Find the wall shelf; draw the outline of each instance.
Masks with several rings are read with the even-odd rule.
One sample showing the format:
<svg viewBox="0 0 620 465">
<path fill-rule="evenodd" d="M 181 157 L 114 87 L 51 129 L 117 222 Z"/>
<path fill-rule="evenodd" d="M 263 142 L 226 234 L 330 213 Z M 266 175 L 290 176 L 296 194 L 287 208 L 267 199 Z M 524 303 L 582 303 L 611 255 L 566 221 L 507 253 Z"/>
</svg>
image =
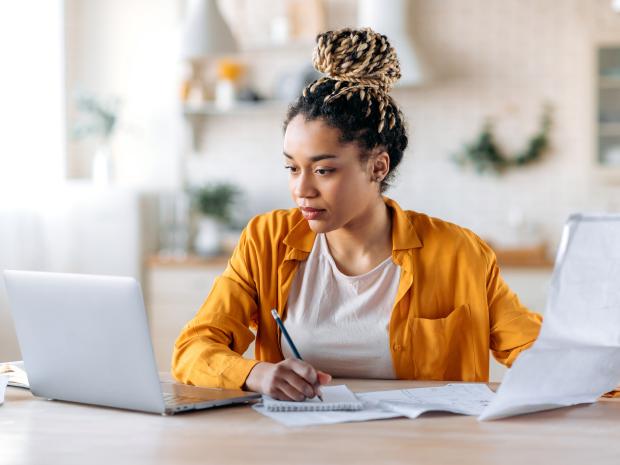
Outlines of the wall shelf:
<svg viewBox="0 0 620 465">
<path fill-rule="evenodd" d="M 249 115 L 271 113 L 281 113 L 286 109 L 287 103 L 280 100 L 263 100 L 255 102 L 237 102 L 229 108 L 224 109 L 219 107 L 213 102 L 207 102 L 200 104 L 185 104 L 183 107 L 183 115 L 188 116 L 230 116 Z"/>
<path fill-rule="evenodd" d="M 183 114 L 187 120 L 191 135 L 192 150 L 196 151 L 200 150 L 201 142 L 200 136 L 204 129 L 206 123 L 206 119 L 216 117 L 262 117 L 271 115 L 281 117 L 285 114 L 287 106 L 287 102 L 280 100 L 270 99 L 254 102 L 236 102 L 229 108 L 224 109 L 218 106 L 213 102 L 206 102 L 199 104 L 185 104 L 182 110 Z"/>
</svg>

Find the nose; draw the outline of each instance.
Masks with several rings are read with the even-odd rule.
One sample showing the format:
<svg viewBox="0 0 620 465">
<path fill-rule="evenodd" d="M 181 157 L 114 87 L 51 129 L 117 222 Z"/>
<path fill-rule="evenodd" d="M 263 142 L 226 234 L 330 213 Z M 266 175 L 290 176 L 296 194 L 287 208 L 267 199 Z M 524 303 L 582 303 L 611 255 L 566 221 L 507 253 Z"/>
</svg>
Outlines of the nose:
<svg viewBox="0 0 620 465">
<path fill-rule="evenodd" d="M 317 191 L 315 187 L 313 182 L 312 173 L 310 173 L 306 170 L 302 170 L 302 172 L 292 180 L 293 185 L 292 187 L 293 193 L 296 197 L 301 198 L 314 197 L 317 195 Z"/>
</svg>

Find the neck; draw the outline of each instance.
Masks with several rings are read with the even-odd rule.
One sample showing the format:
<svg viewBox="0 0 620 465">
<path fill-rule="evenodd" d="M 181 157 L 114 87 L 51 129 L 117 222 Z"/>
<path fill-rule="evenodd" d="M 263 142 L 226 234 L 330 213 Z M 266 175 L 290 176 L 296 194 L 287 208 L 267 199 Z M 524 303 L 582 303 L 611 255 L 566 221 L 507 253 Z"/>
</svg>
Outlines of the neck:
<svg viewBox="0 0 620 465">
<path fill-rule="evenodd" d="M 392 247 L 391 228 L 391 217 L 389 209 L 380 196 L 374 202 L 356 218 L 341 228 L 325 233 L 328 242 L 331 254 L 342 259 L 352 259 L 365 257 L 386 258 L 391 254 Z"/>
</svg>

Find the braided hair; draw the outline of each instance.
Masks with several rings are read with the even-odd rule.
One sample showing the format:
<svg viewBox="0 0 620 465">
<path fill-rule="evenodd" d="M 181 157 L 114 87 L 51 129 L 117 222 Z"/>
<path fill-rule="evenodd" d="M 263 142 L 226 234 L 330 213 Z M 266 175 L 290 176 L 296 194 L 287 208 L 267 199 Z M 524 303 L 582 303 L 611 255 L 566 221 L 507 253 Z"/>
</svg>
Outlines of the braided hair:
<svg viewBox="0 0 620 465">
<path fill-rule="evenodd" d="M 300 114 L 308 121 L 320 119 L 330 126 L 341 130 L 341 143 L 357 142 L 363 150 L 361 161 L 366 162 L 373 148 L 384 147 L 390 158 L 390 170 L 380 187 L 382 193 L 386 190 L 409 142 L 403 116 L 389 92 L 394 83 L 401 77 L 398 59 L 386 36 L 375 32 L 369 28 L 355 29 L 344 28 L 336 31 L 328 31 L 317 36 L 313 59 L 314 68 L 326 75 L 307 86 L 300 97 L 289 107 L 284 124 L 284 130 L 293 118 Z"/>
</svg>

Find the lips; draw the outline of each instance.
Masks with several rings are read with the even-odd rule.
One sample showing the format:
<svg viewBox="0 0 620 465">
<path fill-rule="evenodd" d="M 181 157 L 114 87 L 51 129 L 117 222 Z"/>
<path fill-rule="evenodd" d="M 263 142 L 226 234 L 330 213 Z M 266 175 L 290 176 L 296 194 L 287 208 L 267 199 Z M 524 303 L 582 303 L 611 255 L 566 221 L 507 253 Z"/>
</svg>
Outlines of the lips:
<svg viewBox="0 0 620 465">
<path fill-rule="evenodd" d="M 300 207 L 300 209 L 305 219 L 310 220 L 314 220 L 320 217 L 325 211 L 324 209 L 318 209 L 310 207 Z"/>
</svg>

